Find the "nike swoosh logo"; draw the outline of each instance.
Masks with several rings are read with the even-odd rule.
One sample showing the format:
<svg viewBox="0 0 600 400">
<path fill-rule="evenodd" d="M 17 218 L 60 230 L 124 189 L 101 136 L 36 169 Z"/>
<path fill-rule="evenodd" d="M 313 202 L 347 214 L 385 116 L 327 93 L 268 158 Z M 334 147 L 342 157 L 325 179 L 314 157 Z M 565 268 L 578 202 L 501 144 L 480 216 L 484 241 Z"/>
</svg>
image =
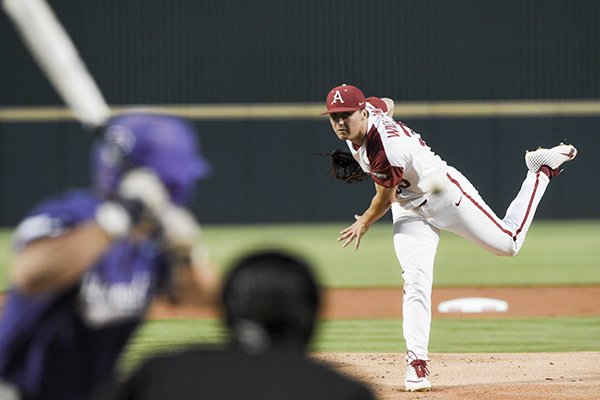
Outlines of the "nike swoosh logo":
<svg viewBox="0 0 600 400">
<path fill-rule="evenodd" d="M 458 202 L 455 202 L 455 206 L 457 206 L 457 208 L 460 204 L 462 200 L 463 196 L 462 195 Z"/>
<path fill-rule="evenodd" d="M 359 102 L 359 104 L 357 105 L 361 106 L 365 103 L 363 102 Z"/>
</svg>

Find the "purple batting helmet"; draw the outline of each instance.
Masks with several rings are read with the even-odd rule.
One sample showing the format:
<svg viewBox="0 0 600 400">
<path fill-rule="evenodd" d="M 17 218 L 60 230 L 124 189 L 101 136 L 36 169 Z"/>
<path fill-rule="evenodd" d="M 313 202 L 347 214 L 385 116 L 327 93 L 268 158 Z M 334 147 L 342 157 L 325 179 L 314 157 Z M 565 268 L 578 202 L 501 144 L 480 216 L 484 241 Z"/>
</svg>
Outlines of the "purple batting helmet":
<svg viewBox="0 0 600 400">
<path fill-rule="evenodd" d="M 94 188 L 103 196 L 109 196 L 114 192 L 124 172 L 134 167 L 148 167 L 156 173 L 169 191 L 172 201 L 178 204 L 183 204 L 190 200 L 196 181 L 209 175 L 212 171 L 212 165 L 201 156 L 196 128 L 187 120 L 171 115 L 140 113 L 126 113 L 109 120 L 101 138 L 94 146 L 92 154 L 92 168 Z"/>
</svg>

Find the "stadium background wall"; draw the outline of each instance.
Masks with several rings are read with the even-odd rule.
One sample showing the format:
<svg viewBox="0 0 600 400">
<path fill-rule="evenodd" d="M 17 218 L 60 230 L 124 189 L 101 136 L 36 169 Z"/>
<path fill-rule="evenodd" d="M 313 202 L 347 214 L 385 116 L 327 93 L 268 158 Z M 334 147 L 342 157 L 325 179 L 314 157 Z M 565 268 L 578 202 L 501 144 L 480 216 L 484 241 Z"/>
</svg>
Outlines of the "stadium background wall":
<svg viewBox="0 0 600 400">
<path fill-rule="evenodd" d="M 398 104 L 463 104 L 456 112 L 396 115 L 424 136 L 429 145 L 470 178 L 500 215 L 516 192 L 524 174 L 523 150 L 568 140 L 580 147 L 580 155 L 558 185 L 551 185 L 538 213 L 541 218 L 599 218 L 598 162 L 591 150 L 600 146 L 600 26 L 595 22 L 600 14 L 600 2 L 593 0 L 500 0 L 496 1 L 456 0 L 450 2 L 429 0 L 335 1 L 228 0 L 208 2 L 193 0 L 145 1 L 54 0 L 50 3 L 68 30 L 111 106 L 145 105 L 178 106 L 292 104 L 301 109 L 321 103 L 328 88 L 343 82 L 355 84 L 370 94 L 393 97 Z M 340 146 L 325 119 L 301 114 L 254 117 L 195 117 L 206 153 L 216 166 L 216 175 L 202 185 L 193 206 L 205 223 L 288 222 L 348 220 L 367 203 L 373 190 L 370 182 L 354 186 L 328 181 L 326 159 L 311 155 Z M 12 225 L 43 195 L 89 183 L 88 153 L 91 140 L 71 118 L 41 117 L 62 103 L 26 52 L 5 16 L 1 16 L 0 27 L 0 225 Z M 593 106 L 563 114 L 497 114 L 493 111 L 470 116 L 464 102 L 559 102 L 576 104 L 585 99 Z"/>
</svg>

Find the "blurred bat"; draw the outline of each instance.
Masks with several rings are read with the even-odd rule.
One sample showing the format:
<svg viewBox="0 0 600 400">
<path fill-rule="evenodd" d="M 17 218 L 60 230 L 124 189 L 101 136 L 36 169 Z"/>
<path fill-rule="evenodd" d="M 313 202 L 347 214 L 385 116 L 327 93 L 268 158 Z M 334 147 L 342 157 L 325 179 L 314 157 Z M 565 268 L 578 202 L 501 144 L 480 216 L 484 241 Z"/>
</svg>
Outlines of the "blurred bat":
<svg viewBox="0 0 600 400">
<path fill-rule="evenodd" d="M 4 10 L 12 20 L 24 43 L 35 61 L 64 101 L 69 107 L 80 122 L 91 128 L 102 126 L 110 115 L 110 109 L 69 36 L 45 0 L 2 0 Z"/>
</svg>

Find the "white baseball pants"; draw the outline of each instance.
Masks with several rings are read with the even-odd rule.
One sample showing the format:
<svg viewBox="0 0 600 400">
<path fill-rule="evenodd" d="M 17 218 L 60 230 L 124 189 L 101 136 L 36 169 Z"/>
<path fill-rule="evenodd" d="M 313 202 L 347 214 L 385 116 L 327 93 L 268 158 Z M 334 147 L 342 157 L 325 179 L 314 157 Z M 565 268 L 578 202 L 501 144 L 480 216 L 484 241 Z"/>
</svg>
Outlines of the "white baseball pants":
<svg viewBox="0 0 600 400">
<path fill-rule="evenodd" d="M 456 169 L 449 167 L 443 186 L 438 194 L 429 195 L 425 204 L 409 210 L 405 209 L 398 203 L 394 203 L 392 210 L 394 225 L 393 241 L 396 255 L 403 270 L 404 287 L 403 308 L 403 330 L 407 349 L 412 351 L 421 359 L 428 360 L 428 348 L 431 318 L 431 298 L 434 262 L 438 244 L 440 230 L 452 232 L 469 240 L 497 255 L 510 256 L 516 255 L 522 246 L 538 205 L 550 180 L 545 174 L 528 172 L 517 195 L 508 207 L 505 217 L 501 219 L 489 208 L 472 184 Z"/>
</svg>

